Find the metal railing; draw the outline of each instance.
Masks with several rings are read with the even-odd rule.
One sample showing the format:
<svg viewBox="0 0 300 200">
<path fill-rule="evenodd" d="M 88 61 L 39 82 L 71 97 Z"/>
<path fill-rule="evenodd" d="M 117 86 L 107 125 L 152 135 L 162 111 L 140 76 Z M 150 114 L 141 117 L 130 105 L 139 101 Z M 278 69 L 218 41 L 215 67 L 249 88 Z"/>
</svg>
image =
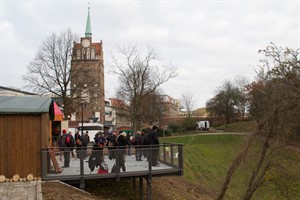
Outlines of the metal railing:
<svg viewBox="0 0 300 200">
<path fill-rule="evenodd" d="M 86 148 L 81 147 L 67 148 L 50 147 L 42 149 L 42 180 L 79 180 L 83 181 L 86 179 L 100 179 L 115 178 L 118 180 L 122 177 L 136 177 L 174 175 L 181 176 L 183 173 L 183 145 L 174 143 L 164 143 L 159 145 L 153 146 L 146 145 L 138 146 L 139 145 L 123 147 L 106 147 L 102 148 L 95 146 L 89 146 Z M 69 168 L 67 165 L 64 169 L 65 159 L 68 160 L 68 155 L 70 157 Z M 157 159 L 158 165 L 152 162 Z M 139 162 L 139 155 L 141 155 L 142 160 Z"/>
</svg>

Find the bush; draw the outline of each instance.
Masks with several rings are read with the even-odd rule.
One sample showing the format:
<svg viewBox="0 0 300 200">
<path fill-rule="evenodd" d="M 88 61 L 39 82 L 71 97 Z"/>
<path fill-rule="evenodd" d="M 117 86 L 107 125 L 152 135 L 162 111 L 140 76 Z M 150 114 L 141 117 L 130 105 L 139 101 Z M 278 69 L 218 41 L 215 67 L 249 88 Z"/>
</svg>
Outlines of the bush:
<svg viewBox="0 0 300 200">
<path fill-rule="evenodd" d="M 182 123 L 182 130 L 195 130 L 197 126 L 196 120 L 189 117 L 187 118 L 185 118 Z"/>
<path fill-rule="evenodd" d="M 171 129 L 167 129 L 163 130 L 164 129 L 158 129 L 158 135 L 159 137 L 163 137 L 165 135 L 166 136 L 170 136 L 172 134 L 172 130 Z"/>
<path fill-rule="evenodd" d="M 179 129 L 180 127 L 181 126 L 175 123 L 170 123 L 169 125 L 168 123 L 167 130 L 171 130 L 173 134 L 174 133 L 177 132 Z"/>
</svg>

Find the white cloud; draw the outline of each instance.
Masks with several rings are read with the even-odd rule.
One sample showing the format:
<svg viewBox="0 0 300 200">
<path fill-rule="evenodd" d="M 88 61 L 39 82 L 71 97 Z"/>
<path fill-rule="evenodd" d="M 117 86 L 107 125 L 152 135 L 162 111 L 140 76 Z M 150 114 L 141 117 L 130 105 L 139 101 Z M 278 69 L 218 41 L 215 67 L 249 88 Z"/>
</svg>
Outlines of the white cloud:
<svg viewBox="0 0 300 200">
<path fill-rule="evenodd" d="M 212 97 L 216 88 L 226 79 L 232 79 L 237 75 L 248 76 L 252 81 L 255 74 L 253 67 L 257 65 L 260 56 L 258 50 L 264 48 L 272 42 L 280 46 L 286 46 L 294 48 L 299 47 L 299 20 L 297 2 L 269 1 L 241 1 L 237 2 L 215 1 L 160 2 L 156 1 L 146 2 L 129 1 L 125 2 L 91 1 L 91 17 L 93 41 L 104 41 L 105 71 L 109 70 L 110 59 L 109 52 L 116 54 L 117 45 L 129 42 L 138 44 L 140 48 L 144 48 L 148 45 L 158 50 L 162 58 L 162 63 L 171 63 L 178 68 L 179 74 L 176 78 L 172 79 L 163 86 L 164 91 L 175 98 L 179 98 L 188 89 L 196 96 L 199 106 L 204 106 L 207 99 Z M 75 32 L 82 36 L 84 35 L 87 12 L 87 3 L 79 1 L 66 2 L 52 1 L 44 1 L 40 2 L 32 1 L 16 2 L 4 1 L 3 6 L 1 24 L 2 49 L 1 54 L 2 61 L 1 66 L 1 85 L 21 87 L 25 84 L 19 80 L 26 67 L 43 41 L 53 32 L 60 32 L 70 27 Z M 105 75 L 105 90 L 107 96 L 113 96 L 119 79 L 111 75 Z"/>
</svg>

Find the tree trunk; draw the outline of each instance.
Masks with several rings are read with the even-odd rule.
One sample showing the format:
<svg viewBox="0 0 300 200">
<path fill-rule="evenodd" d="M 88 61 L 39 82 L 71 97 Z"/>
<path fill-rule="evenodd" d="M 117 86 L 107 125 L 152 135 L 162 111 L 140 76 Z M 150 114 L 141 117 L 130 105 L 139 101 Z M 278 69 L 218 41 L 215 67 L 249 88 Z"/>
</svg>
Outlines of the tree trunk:
<svg viewBox="0 0 300 200">
<path fill-rule="evenodd" d="M 224 197 L 230 183 L 233 175 L 243 159 L 244 159 L 248 152 L 251 146 L 254 141 L 256 134 L 255 132 L 255 134 L 251 136 L 251 137 L 247 143 L 245 148 L 244 151 L 241 152 L 232 163 L 227 173 L 227 175 L 222 187 L 221 191 L 217 199 L 218 200 L 222 200 Z"/>
<path fill-rule="evenodd" d="M 260 157 L 260 159 L 255 170 L 253 172 L 250 180 L 248 186 L 246 193 L 244 197 L 244 200 L 250 200 L 254 193 L 257 189 L 258 188 L 262 178 L 263 178 L 265 173 L 269 166 L 269 164 L 262 170 L 261 175 L 257 178 L 258 175 L 261 170 L 262 166 L 265 161 L 265 159 L 267 152 L 269 148 L 269 141 L 271 136 L 272 128 L 269 130 L 264 143 Z"/>
</svg>

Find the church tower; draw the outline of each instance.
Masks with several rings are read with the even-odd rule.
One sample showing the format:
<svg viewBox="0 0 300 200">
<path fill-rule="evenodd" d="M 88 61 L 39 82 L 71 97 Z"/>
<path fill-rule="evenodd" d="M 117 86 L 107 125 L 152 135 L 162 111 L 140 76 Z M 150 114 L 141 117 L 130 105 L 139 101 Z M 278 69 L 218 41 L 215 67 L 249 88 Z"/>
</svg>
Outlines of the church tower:
<svg viewBox="0 0 300 200">
<path fill-rule="evenodd" d="M 104 124 L 105 109 L 104 84 L 104 71 L 103 50 L 103 46 L 102 41 L 98 42 L 93 42 L 92 37 L 91 25 L 90 16 L 90 8 L 88 8 L 88 13 L 86 25 L 85 36 L 80 38 L 80 43 L 74 42 L 73 48 L 73 52 L 71 64 L 71 92 L 74 99 L 78 106 L 78 111 L 76 114 L 76 121 L 82 121 L 86 122 L 92 119 L 97 119 L 100 123 Z M 80 104 L 82 105 L 83 113 L 80 108 Z"/>
</svg>

